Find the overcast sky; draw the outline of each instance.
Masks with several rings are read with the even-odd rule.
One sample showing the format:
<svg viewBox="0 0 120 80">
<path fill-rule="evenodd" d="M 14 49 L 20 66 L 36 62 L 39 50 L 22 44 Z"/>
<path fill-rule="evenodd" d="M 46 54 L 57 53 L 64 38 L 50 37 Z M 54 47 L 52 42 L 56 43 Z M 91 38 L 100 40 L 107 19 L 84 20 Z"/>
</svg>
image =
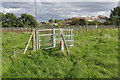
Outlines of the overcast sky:
<svg viewBox="0 0 120 80">
<path fill-rule="evenodd" d="M 76 17 L 91 16 L 104 15 L 108 17 L 109 17 L 110 11 L 112 9 L 117 6 L 118 6 L 118 4 L 117 0 L 115 1 L 117 2 L 110 2 L 107 0 L 107 2 L 104 0 L 102 1 L 104 2 L 98 2 L 95 0 L 92 1 L 94 2 L 90 2 L 88 1 L 90 0 L 86 0 L 89 2 L 81 2 L 84 0 L 79 1 L 81 0 L 79 0 L 77 3 L 77 0 L 76 0 L 73 2 L 70 1 L 66 2 L 60 2 L 59 0 L 56 2 L 53 0 L 51 1 L 53 2 L 48 2 L 48 0 L 44 1 L 46 0 L 42 0 L 40 1 L 38 0 L 37 2 L 36 9 L 37 7 L 36 13 L 37 11 L 36 20 L 37 18 L 38 22 L 43 21 L 47 21 L 52 18 L 53 19 L 63 19 L 63 20 L 67 18 Z M 25 13 L 31 14 L 31 15 L 35 16 L 35 4 L 32 0 L 29 2 L 21 2 L 22 0 L 21 1 L 19 0 L 15 2 L 14 0 L 4 0 L 4 2 L 2 2 L 2 12 L 6 13 L 9 12 L 13 12 L 16 16 L 20 16 L 20 14 Z"/>
</svg>

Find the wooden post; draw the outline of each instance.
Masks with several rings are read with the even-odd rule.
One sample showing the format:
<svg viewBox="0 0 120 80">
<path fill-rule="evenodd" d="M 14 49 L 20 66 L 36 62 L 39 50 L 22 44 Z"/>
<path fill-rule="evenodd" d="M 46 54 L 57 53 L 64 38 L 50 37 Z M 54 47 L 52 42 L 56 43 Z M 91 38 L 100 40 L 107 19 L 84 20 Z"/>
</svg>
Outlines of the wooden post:
<svg viewBox="0 0 120 80">
<path fill-rule="evenodd" d="M 73 35 L 72 37 L 73 33 L 73 30 L 71 30 L 71 45 L 73 45 Z M 72 46 L 71 47 L 72 49 Z"/>
<path fill-rule="evenodd" d="M 61 36 L 62 38 L 67 51 L 67 53 L 70 57 L 70 53 L 68 47 L 64 38 L 63 34 L 61 34 Z"/>
<path fill-rule="evenodd" d="M 35 40 L 35 29 L 33 29 L 33 51 L 36 52 Z"/>
<path fill-rule="evenodd" d="M 69 28 L 69 35 L 70 35 L 70 26 Z M 69 40 L 70 40 L 70 36 L 69 36 Z"/>
<path fill-rule="evenodd" d="M 39 33 L 39 29 L 38 32 L 38 36 L 37 34 L 38 38 L 38 49 L 40 49 L 40 43 L 39 39 L 40 41 Z"/>
<path fill-rule="evenodd" d="M 55 49 L 55 43 L 56 45 L 55 38 L 55 29 L 53 29 L 53 46 Z"/>
<path fill-rule="evenodd" d="M 26 47 L 24 51 L 24 55 L 26 52 L 30 42 L 33 35 L 32 36 L 33 32 L 32 32 L 30 36 L 29 40 Z"/>
<path fill-rule="evenodd" d="M 38 49 L 38 30 L 36 30 L 36 41 L 37 51 Z"/>
<path fill-rule="evenodd" d="M 16 58 L 16 54 L 14 49 L 14 53 L 13 57 Z"/>
<path fill-rule="evenodd" d="M 64 45 L 63 40 L 61 34 L 62 36 L 63 32 L 61 28 L 60 30 L 60 45 L 61 51 L 64 51 Z"/>
</svg>

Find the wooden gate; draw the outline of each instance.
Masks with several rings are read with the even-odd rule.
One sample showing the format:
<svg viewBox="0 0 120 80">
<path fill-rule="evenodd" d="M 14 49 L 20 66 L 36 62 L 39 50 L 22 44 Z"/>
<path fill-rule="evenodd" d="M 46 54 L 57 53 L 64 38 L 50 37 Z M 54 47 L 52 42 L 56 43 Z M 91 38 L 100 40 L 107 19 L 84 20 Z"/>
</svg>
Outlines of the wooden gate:
<svg viewBox="0 0 120 80">
<path fill-rule="evenodd" d="M 36 30 L 36 42 L 37 50 L 41 48 L 48 49 L 57 47 L 59 45 L 60 47 L 61 41 L 63 43 L 62 40 L 61 34 L 62 36 L 62 33 L 65 38 L 66 43 L 67 41 L 67 45 L 72 47 L 74 45 L 73 42 L 73 37 L 74 37 L 73 33 L 73 29 L 44 29 L 42 30 Z M 64 44 L 62 44 L 63 48 L 64 46 L 63 47 Z M 43 47 L 44 46 L 46 47 Z"/>
</svg>

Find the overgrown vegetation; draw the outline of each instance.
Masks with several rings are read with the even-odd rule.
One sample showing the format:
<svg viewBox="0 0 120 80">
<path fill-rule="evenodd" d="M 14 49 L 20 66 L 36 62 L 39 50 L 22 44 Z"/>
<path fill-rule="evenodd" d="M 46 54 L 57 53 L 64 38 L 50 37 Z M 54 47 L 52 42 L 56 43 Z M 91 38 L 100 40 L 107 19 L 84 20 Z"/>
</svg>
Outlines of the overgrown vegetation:
<svg viewBox="0 0 120 80">
<path fill-rule="evenodd" d="M 23 54 L 21 51 L 22 50 L 24 49 L 26 41 L 28 40 L 29 36 L 29 34 L 27 33 L 8 33 L 10 32 L 6 33 L 3 32 L 3 39 L 2 37 L 3 45 L 3 51 L 2 55 L 3 57 L 2 62 L 2 66 L 3 78 L 49 78 L 114 78 L 118 77 L 118 30 L 116 29 L 89 29 L 87 32 L 83 30 L 78 34 L 74 36 L 74 46 L 73 48 L 69 48 L 71 55 L 72 56 L 63 56 L 67 53 L 65 52 L 61 52 L 58 47 L 54 49 L 44 50 L 40 50 L 35 53 L 30 49 L 32 49 L 31 46 L 29 48 L 26 54 Z M 17 46 L 15 50 L 20 50 L 20 52 L 22 53 L 17 53 L 16 55 L 12 55 L 8 56 L 8 55 L 15 51 L 14 50 L 14 48 L 9 51 L 6 51 L 9 49 L 6 49 L 11 47 Z M 17 36 L 15 35 L 22 35 L 17 38 L 7 39 L 7 37 Z"/>
</svg>

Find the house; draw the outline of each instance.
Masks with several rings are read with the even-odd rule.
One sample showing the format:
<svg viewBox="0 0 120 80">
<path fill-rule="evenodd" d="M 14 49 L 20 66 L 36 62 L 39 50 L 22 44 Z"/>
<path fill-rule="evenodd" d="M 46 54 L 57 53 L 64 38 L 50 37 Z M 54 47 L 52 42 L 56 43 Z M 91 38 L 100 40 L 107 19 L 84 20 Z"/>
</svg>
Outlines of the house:
<svg viewBox="0 0 120 80">
<path fill-rule="evenodd" d="M 95 16 L 85 17 L 74 17 L 67 19 L 64 20 L 63 25 L 70 25 L 72 22 L 72 20 L 77 19 L 83 19 L 88 22 L 95 21 L 99 21 L 97 22 L 103 23 L 107 21 L 109 19 L 107 17 L 102 15 L 97 15 L 99 16 Z"/>
<path fill-rule="evenodd" d="M 109 19 L 107 17 L 102 15 L 97 15 L 99 16 L 91 16 L 86 19 L 90 22 L 93 21 L 97 21 L 101 23 L 103 23 L 107 21 Z"/>
</svg>

